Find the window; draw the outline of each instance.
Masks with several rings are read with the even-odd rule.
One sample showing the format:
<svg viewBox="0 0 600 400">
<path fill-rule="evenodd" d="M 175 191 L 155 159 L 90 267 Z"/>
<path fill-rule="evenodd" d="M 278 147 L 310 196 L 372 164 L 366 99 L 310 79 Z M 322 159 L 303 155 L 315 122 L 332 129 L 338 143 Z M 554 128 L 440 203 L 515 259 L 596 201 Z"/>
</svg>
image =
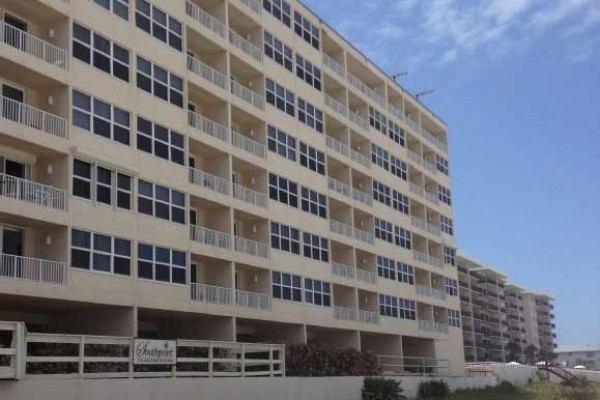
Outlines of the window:
<svg viewBox="0 0 600 400">
<path fill-rule="evenodd" d="M 317 149 L 302 142 L 300 142 L 300 164 L 305 167 L 322 175 L 325 175 L 325 154 Z"/>
<path fill-rule="evenodd" d="M 458 284 L 457 280 L 445 277 L 445 283 L 446 293 L 451 296 L 458 296 Z"/>
<path fill-rule="evenodd" d="M 436 154 L 436 158 L 437 170 L 445 174 L 445 175 L 449 175 L 449 164 L 448 160 Z"/>
<path fill-rule="evenodd" d="M 93 2 L 101 6 L 110 11 L 116 15 L 126 20 L 129 20 L 129 0 L 93 0 Z"/>
<path fill-rule="evenodd" d="M 409 199 L 408 197 L 395 190 L 392 192 L 393 198 L 393 208 L 396 210 L 408 215 L 409 213 L 410 206 Z"/>
<path fill-rule="evenodd" d="M 372 143 L 371 147 L 372 159 L 372 163 L 373 163 L 386 170 L 389 170 L 389 153 L 382 148 Z"/>
<path fill-rule="evenodd" d="M 137 0 L 136 7 L 136 26 L 150 34 L 156 38 L 166 43 L 173 48 L 182 52 L 182 24 L 177 20 L 148 2 L 144 0 Z"/>
<path fill-rule="evenodd" d="M 440 223 L 441 231 L 444 232 L 449 235 L 453 235 L 453 220 L 443 215 L 440 215 Z"/>
<path fill-rule="evenodd" d="M 395 261 L 391 259 L 377 255 L 376 260 L 377 266 L 378 276 L 381 277 L 392 280 L 396 280 L 396 274 Z"/>
<path fill-rule="evenodd" d="M 326 196 L 320 193 L 305 187 L 301 187 L 301 207 L 303 211 L 308 212 L 321 218 L 327 218 L 327 200 Z"/>
<path fill-rule="evenodd" d="M 300 98 L 298 98 L 298 117 L 301 122 L 320 133 L 323 133 L 323 112 L 311 104 Z"/>
<path fill-rule="evenodd" d="M 397 262 L 398 281 L 405 284 L 414 285 L 414 268 L 410 265 L 401 262 Z"/>
<path fill-rule="evenodd" d="M 282 111 L 285 112 L 291 116 L 295 116 L 295 95 L 290 91 L 284 87 L 276 83 L 270 79 L 266 79 L 266 99 L 268 103 L 276 107 Z"/>
<path fill-rule="evenodd" d="M 398 303 L 397 298 L 392 296 L 380 294 L 379 297 L 379 312 L 381 316 L 385 317 L 398 318 Z"/>
<path fill-rule="evenodd" d="M 448 309 L 448 322 L 449 326 L 453 327 L 460 328 L 461 324 L 460 318 L 460 311 Z"/>
<path fill-rule="evenodd" d="M 141 150 L 177 164 L 184 165 L 184 136 L 176 132 L 154 123 L 142 117 L 138 116 L 137 121 L 137 148 Z"/>
<path fill-rule="evenodd" d="M 390 243 L 394 243 L 393 236 L 393 225 L 385 220 L 379 218 L 375 218 L 375 235 L 378 239 L 386 241 Z"/>
<path fill-rule="evenodd" d="M 294 29 L 297 35 L 303 38 L 307 42 L 312 45 L 315 49 L 319 50 L 320 46 L 320 35 L 319 28 L 313 25 L 309 20 L 304 17 L 296 11 L 294 13 Z"/>
<path fill-rule="evenodd" d="M 444 246 L 443 253 L 443 258 L 445 263 L 454 266 L 455 264 L 456 250 L 452 248 Z"/>
<path fill-rule="evenodd" d="M 73 196 L 83 198 L 107 205 L 116 205 L 116 207 L 129 210 L 131 209 L 131 193 L 132 177 L 101 166 L 75 159 L 73 165 Z"/>
<path fill-rule="evenodd" d="M 380 112 L 372 107 L 369 107 L 369 121 L 370 125 L 385 135 L 387 130 L 387 118 Z"/>
<path fill-rule="evenodd" d="M 394 156 L 391 156 L 391 172 L 395 175 L 401 179 L 406 181 L 407 179 L 407 164 L 398 158 Z"/>
<path fill-rule="evenodd" d="M 118 142 L 126 145 L 130 145 L 130 113 L 100 100 L 87 95 L 74 89 L 72 93 L 73 99 L 73 125 L 92 133 Z"/>
<path fill-rule="evenodd" d="M 281 156 L 295 162 L 297 155 L 297 144 L 296 139 L 292 136 L 268 124 L 268 146 L 269 150 L 280 155 Z"/>
<path fill-rule="evenodd" d="M 451 197 L 451 193 L 450 189 L 448 189 L 440 185 L 438 185 L 438 196 L 439 200 L 449 205 L 452 205 Z"/>
<path fill-rule="evenodd" d="M 299 78 L 304 81 L 311 86 L 320 91 L 322 87 L 322 74 L 320 69 L 315 66 L 310 62 L 298 54 L 296 54 L 296 73 Z"/>
<path fill-rule="evenodd" d="M 102 234 L 73 229 L 71 233 L 71 266 L 75 268 L 98 272 L 108 273 L 127 276 L 131 275 L 131 241 Z"/>
<path fill-rule="evenodd" d="M 185 194 L 147 181 L 138 180 L 138 212 L 176 223 L 185 224 L 185 209 L 186 203 L 185 198 Z"/>
<path fill-rule="evenodd" d="M 273 60 L 287 69 L 291 72 L 293 72 L 293 52 L 291 48 L 275 37 L 266 30 L 264 33 L 264 49 L 265 55 Z"/>
<path fill-rule="evenodd" d="M 98 34 L 74 22 L 73 27 L 73 56 L 78 59 L 119 79 L 129 82 L 129 68 L 130 58 L 129 51 Z"/>
<path fill-rule="evenodd" d="M 306 257 L 311 258 L 315 260 L 325 262 L 329 262 L 329 243 L 328 239 L 312 234 L 304 232 L 303 235 L 303 255 Z"/>
<path fill-rule="evenodd" d="M 305 302 L 311 304 L 319 306 L 330 307 L 331 305 L 331 287 L 330 283 L 311 279 L 305 277 Z"/>
<path fill-rule="evenodd" d="M 272 173 L 269 173 L 269 195 L 271 199 L 275 200 L 292 207 L 298 208 L 298 184 Z"/>
<path fill-rule="evenodd" d="M 272 273 L 272 292 L 273 298 L 283 300 L 298 302 L 302 302 L 302 281 L 300 276 L 274 271 Z"/>
<path fill-rule="evenodd" d="M 291 9 L 290 5 L 287 1 L 283 0 L 263 0 L 263 8 L 277 19 L 287 26 L 291 28 Z"/>
<path fill-rule="evenodd" d="M 271 222 L 271 247 L 275 249 L 293 254 L 300 255 L 300 233 L 298 229 L 285 225 L 274 222 Z"/>
<path fill-rule="evenodd" d="M 382 183 L 373 180 L 373 198 L 377 201 L 388 206 L 392 206 L 391 195 L 391 191 L 390 187 Z"/>
<path fill-rule="evenodd" d="M 183 85 L 183 80 L 179 77 L 138 55 L 137 60 L 137 87 L 183 109 L 183 98 L 184 94 Z"/>
<path fill-rule="evenodd" d="M 162 282 L 181 284 L 186 284 L 186 260 L 187 256 L 185 252 L 178 251 L 140 243 L 138 245 L 138 277 L 144 279 Z"/>
<path fill-rule="evenodd" d="M 388 120 L 388 124 L 389 130 L 388 129 L 390 139 L 399 144 L 402 146 L 405 146 L 405 133 L 403 129 L 397 124 L 390 120 Z"/>
<path fill-rule="evenodd" d="M 400 298 L 398 299 L 399 311 L 399 316 L 401 319 L 416 320 L 416 312 L 415 301 L 407 299 Z"/>
<path fill-rule="evenodd" d="M 409 250 L 412 248 L 412 236 L 411 232 L 405 229 L 398 226 L 395 226 L 395 241 L 396 245 Z"/>
</svg>

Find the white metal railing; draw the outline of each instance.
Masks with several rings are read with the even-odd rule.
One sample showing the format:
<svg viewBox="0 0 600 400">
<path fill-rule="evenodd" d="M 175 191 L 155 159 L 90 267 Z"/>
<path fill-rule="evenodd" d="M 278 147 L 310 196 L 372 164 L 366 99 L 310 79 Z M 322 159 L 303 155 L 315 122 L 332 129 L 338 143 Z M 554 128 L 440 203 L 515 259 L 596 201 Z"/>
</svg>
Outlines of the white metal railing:
<svg viewBox="0 0 600 400">
<path fill-rule="evenodd" d="M 433 266 L 440 268 L 444 268 L 443 267 L 444 264 L 442 259 L 431 255 L 429 255 L 429 258 L 428 263 Z"/>
<path fill-rule="evenodd" d="M 31 281 L 63 285 L 67 283 L 67 274 L 66 263 L 60 262 L 31 258 L 7 254 L 0 254 L 0 278 L 9 278 L 27 280 Z"/>
<path fill-rule="evenodd" d="M 325 94 L 325 102 L 328 107 L 335 111 L 344 116 L 348 116 L 348 110 L 346 106 L 342 103 L 336 99 L 329 95 Z"/>
<path fill-rule="evenodd" d="M 439 359 L 419 357 L 408 357 L 392 355 L 379 355 L 378 358 L 379 367 L 381 368 L 383 375 L 390 375 L 395 376 L 412 374 L 432 376 L 448 376 L 450 373 L 450 361 L 446 359 Z"/>
<path fill-rule="evenodd" d="M 235 47 L 239 49 L 243 52 L 249 55 L 257 61 L 262 62 L 263 58 L 263 53 L 261 48 L 248 40 L 244 38 L 236 32 L 230 28 L 229 33 L 229 39 L 231 44 Z"/>
<path fill-rule="evenodd" d="M 374 234 L 371 233 L 357 228 L 354 228 L 354 238 L 357 240 L 370 245 L 373 246 L 375 243 L 375 238 Z"/>
<path fill-rule="evenodd" d="M 227 233 L 218 231 L 199 226 L 191 225 L 190 228 L 190 239 L 193 241 L 204 245 L 216 247 L 229 250 L 231 247 L 231 236 Z"/>
<path fill-rule="evenodd" d="M 408 156 L 409 160 L 410 160 L 414 162 L 418 165 L 422 165 L 423 161 L 421 155 L 409 149 L 407 149 Z"/>
<path fill-rule="evenodd" d="M 233 95 L 254 106 L 260 109 L 264 110 L 265 104 L 264 97 L 258 93 L 244 86 L 232 79 L 231 82 L 231 91 Z"/>
<path fill-rule="evenodd" d="M 378 313 L 364 310 L 359 310 L 358 314 L 359 316 L 359 322 L 366 324 L 373 325 L 378 324 L 379 322 L 379 317 Z"/>
<path fill-rule="evenodd" d="M 344 278 L 353 279 L 354 277 L 354 269 L 352 266 L 336 262 L 332 262 L 332 272 L 333 274 Z"/>
<path fill-rule="evenodd" d="M 271 300 L 270 296 L 261 293 L 251 292 L 240 290 L 235 290 L 236 304 L 237 307 L 249 308 L 259 310 L 271 310 Z"/>
<path fill-rule="evenodd" d="M 373 205 L 373 197 L 369 194 L 358 189 L 352 188 L 352 193 L 353 199 L 357 201 L 366 205 L 371 206 Z"/>
<path fill-rule="evenodd" d="M 344 321 L 356 321 L 357 319 L 357 311 L 356 309 L 348 308 L 344 307 L 334 306 L 334 319 Z"/>
<path fill-rule="evenodd" d="M 413 182 L 410 182 L 409 184 L 409 188 L 412 193 L 417 195 L 420 197 L 425 198 L 425 191 L 423 187 Z"/>
<path fill-rule="evenodd" d="M 268 244 L 252 240 L 238 236 L 235 236 L 235 251 L 253 256 L 264 258 L 268 258 Z"/>
<path fill-rule="evenodd" d="M 238 184 L 233 183 L 233 197 L 244 202 L 255 205 L 262 208 L 267 208 L 267 201 L 266 194 Z"/>
<path fill-rule="evenodd" d="M 413 256 L 414 260 L 419 261 L 424 263 L 428 263 L 428 254 L 422 252 L 417 250 L 413 250 Z"/>
<path fill-rule="evenodd" d="M 418 128 L 418 123 L 411 118 L 410 116 L 406 115 L 405 116 L 404 121 L 405 121 L 407 125 L 417 132 L 421 131 Z"/>
<path fill-rule="evenodd" d="M 0 96 L 0 119 L 4 119 L 42 131 L 51 135 L 63 138 L 67 138 L 67 128 L 68 124 L 66 119 L 3 96 Z"/>
<path fill-rule="evenodd" d="M 426 220 L 420 218 L 415 216 L 411 216 L 411 222 L 412 226 L 422 230 L 425 231 L 427 231 L 427 225 L 428 225 Z"/>
<path fill-rule="evenodd" d="M 359 90 L 370 98 L 375 101 L 381 105 L 385 106 L 383 97 L 379 94 L 373 89 L 367 85 L 359 78 L 347 71 L 347 79 L 350 84 Z"/>
<path fill-rule="evenodd" d="M 247 6 L 253 11 L 258 14 L 261 14 L 262 12 L 262 7 L 260 1 L 254 0 L 241 0 L 241 2 L 245 4 Z"/>
<path fill-rule="evenodd" d="M 351 159 L 369 169 L 371 168 L 371 158 L 367 156 L 366 156 L 359 152 L 353 149 L 351 151 Z"/>
<path fill-rule="evenodd" d="M 228 127 L 192 111 L 188 111 L 188 124 L 192 127 L 200 131 L 216 138 L 220 140 L 225 142 L 229 142 L 229 129 Z"/>
<path fill-rule="evenodd" d="M 434 320 L 433 327 L 433 331 L 441 333 L 449 333 L 449 326 L 447 325 L 449 324 L 436 322 Z"/>
<path fill-rule="evenodd" d="M 402 121 L 404 120 L 404 113 L 397 107 L 390 103 L 389 105 L 388 103 L 388 108 L 392 115 L 393 115 L 397 118 Z"/>
<path fill-rule="evenodd" d="M 433 321 L 427 320 L 418 320 L 419 330 L 428 331 L 433 331 Z"/>
<path fill-rule="evenodd" d="M 236 147 L 256 156 L 265 159 L 266 157 L 266 147 L 261 143 L 237 132 L 232 131 L 232 144 Z"/>
<path fill-rule="evenodd" d="M 334 191 L 347 197 L 351 197 L 352 193 L 352 188 L 348 185 L 340 181 L 339 181 L 332 177 L 328 177 L 328 187 L 329 189 Z"/>
<path fill-rule="evenodd" d="M 434 146 L 443 151 L 446 152 L 448 151 L 448 147 L 446 143 L 445 143 L 441 140 L 425 129 L 423 128 L 421 131 L 421 135 L 428 141 L 434 145 Z"/>
<path fill-rule="evenodd" d="M 347 157 L 349 156 L 350 152 L 349 147 L 345 144 L 331 136 L 327 135 L 326 136 L 326 141 L 327 147 L 336 152 Z"/>
<path fill-rule="evenodd" d="M 425 169 L 429 172 L 435 175 L 436 175 L 438 171 L 436 165 L 430 161 L 424 158 L 423 157 L 422 163 Z"/>
<path fill-rule="evenodd" d="M 341 235 L 345 236 L 349 238 L 353 238 L 354 236 L 353 231 L 353 227 L 340 222 L 335 220 L 330 220 L 330 230 L 335 233 Z"/>
<path fill-rule="evenodd" d="M 344 66 L 339 63 L 326 53 L 323 53 L 323 63 L 328 67 L 331 69 L 340 76 L 344 78 L 346 74 Z"/>
<path fill-rule="evenodd" d="M 419 284 L 416 284 L 415 287 L 417 295 L 418 295 L 426 297 L 432 297 L 432 289 L 431 287 Z"/>
<path fill-rule="evenodd" d="M 427 223 L 427 231 L 432 234 L 437 236 L 441 236 L 441 231 L 440 227 L 434 225 L 430 223 Z"/>
<path fill-rule="evenodd" d="M 193 168 L 189 168 L 189 178 L 191 183 L 221 194 L 226 195 L 230 195 L 230 182 L 227 180 L 218 176 L 199 170 Z"/>
<path fill-rule="evenodd" d="M 431 293 L 433 298 L 441 300 L 445 300 L 447 297 L 447 295 L 445 291 L 436 288 L 432 288 Z"/>
<path fill-rule="evenodd" d="M 357 113 L 353 111 L 349 110 L 349 120 L 364 130 L 369 130 L 369 125 L 366 119 Z"/>
<path fill-rule="evenodd" d="M 186 5 L 186 9 L 187 15 L 217 34 L 225 39 L 227 29 L 225 24 L 195 4 L 187 0 Z"/>
<path fill-rule="evenodd" d="M 425 190 L 424 193 L 426 200 L 436 205 L 440 204 L 439 203 L 439 198 L 437 194 L 429 192 L 430 191 Z"/>
<path fill-rule="evenodd" d="M 227 88 L 227 76 L 216 69 L 203 62 L 196 58 L 192 56 L 188 55 L 187 60 L 187 64 L 188 70 L 198 75 L 212 83 L 226 90 Z"/>
<path fill-rule="evenodd" d="M 356 274 L 357 280 L 359 280 L 368 283 L 373 284 L 377 283 L 378 276 L 377 273 L 363 269 L 359 268 L 356 269 Z"/>
<path fill-rule="evenodd" d="M 67 51 L 57 46 L 45 41 L 22 30 L 16 28 L 0 20 L 0 43 L 4 43 L 55 66 L 64 70 L 69 70 L 68 60 L 69 60 Z"/>
<path fill-rule="evenodd" d="M 64 190 L 12 176 L 0 173 L 0 196 L 38 205 L 49 208 L 63 211 L 67 211 L 67 196 Z"/>
<path fill-rule="evenodd" d="M 191 284 L 192 292 L 192 300 L 205 303 L 224 305 L 234 305 L 234 290 L 231 288 L 201 284 L 195 284 Z"/>
</svg>

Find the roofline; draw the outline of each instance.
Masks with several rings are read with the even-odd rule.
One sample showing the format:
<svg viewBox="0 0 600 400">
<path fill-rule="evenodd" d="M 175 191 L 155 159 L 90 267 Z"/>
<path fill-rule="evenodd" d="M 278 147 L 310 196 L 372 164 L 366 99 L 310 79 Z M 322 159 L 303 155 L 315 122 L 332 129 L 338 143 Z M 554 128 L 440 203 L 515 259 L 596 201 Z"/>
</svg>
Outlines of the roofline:
<svg viewBox="0 0 600 400">
<path fill-rule="evenodd" d="M 457 252 L 457 256 L 466 260 L 471 263 L 476 264 L 480 267 L 472 268 L 469 270 L 477 271 L 481 271 L 485 270 L 490 271 L 501 276 L 504 280 L 508 276 L 502 271 L 486 264 L 466 254 L 459 250 Z"/>
<path fill-rule="evenodd" d="M 418 99 L 401 85 L 390 77 L 381 67 L 376 64 L 360 50 L 347 39 L 338 31 L 326 22 L 301 0 L 294 0 L 311 13 L 314 17 L 318 19 L 322 25 L 333 32 L 343 40 L 344 42 L 361 55 L 374 67 L 388 79 L 394 85 L 424 108 L 447 129 L 448 127 L 447 122 L 425 105 Z"/>
</svg>

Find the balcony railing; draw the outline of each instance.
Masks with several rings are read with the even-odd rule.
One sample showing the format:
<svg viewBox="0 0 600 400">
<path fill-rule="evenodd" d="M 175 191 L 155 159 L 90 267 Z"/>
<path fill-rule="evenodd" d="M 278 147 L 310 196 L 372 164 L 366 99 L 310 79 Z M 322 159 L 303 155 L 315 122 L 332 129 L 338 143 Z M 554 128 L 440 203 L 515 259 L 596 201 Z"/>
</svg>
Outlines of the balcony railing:
<svg viewBox="0 0 600 400">
<path fill-rule="evenodd" d="M 247 239 L 236 235 L 235 240 L 235 251 L 257 257 L 268 258 L 268 244 Z"/>
<path fill-rule="evenodd" d="M 258 310 L 271 310 L 271 300 L 269 296 L 261 293 L 243 291 L 241 290 L 235 290 L 236 300 L 236 306 L 239 307 L 248 308 Z"/>
<path fill-rule="evenodd" d="M 234 146 L 243 150 L 260 158 L 265 159 L 266 157 L 266 147 L 261 143 L 237 132 L 232 131 L 232 143 Z"/>
<path fill-rule="evenodd" d="M 345 144 L 329 135 L 326 135 L 326 143 L 328 148 L 344 156 L 348 157 L 350 153 L 349 147 Z"/>
<path fill-rule="evenodd" d="M 188 124 L 192 127 L 202 132 L 218 139 L 225 142 L 229 142 L 229 128 L 219 123 L 192 111 L 188 111 Z"/>
<path fill-rule="evenodd" d="M 348 185 L 340 181 L 339 181 L 332 177 L 328 177 L 328 187 L 329 189 L 334 191 L 347 197 L 351 197 L 352 195 L 352 188 Z"/>
<path fill-rule="evenodd" d="M 262 110 L 265 108 L 265 104 L 264 97 L 258 93 L 240 84 L 232 79 L 231 82 L 231 91 L 233 95 L 254 106 Z"/>
<path fill-rule="evenodd" d="M 425 189 L 424 193 L 426 200 L 436 205 L 439 205 L 439 198 L 437 194 L 436 193 L 432 193 L 426 190 Z"/>
<path fill-rule="evenodd" d="M 334 317 L 336 320 L 347 321 L 356 321 L 357 319 L 357 310 L 355 309 L 342 307 L 334 306 Z"/>
<path fill-rule="evenodd" d="M 244 38 L 236 32 L 230 28 L 229 33 L 229 40 L 231 44 L 235 47 L 239 49 L 243 52 L 249 55 L 257 61 L 262 63 L 263 58 L 263 54 L 262 49 L 248 40 Z"/>
<path fill-rule="evenodd" d="M 67 283 L 67 273 L 66 264 L 61 262 L 30 258 L 8 254 L 0 254 L 0 278 L 8 278 L 63 285 Z"/>
<path fill-rule="evenodd" d="M 42 60 L 59 68 L 65 70 L 69 69 L 68 61 L 69 57 L 67 51 L 43 40 L 26 32 L 0 21 L 0 43 L 4 43 L 32 56 Z"/>
<path fill-rule="evenodd" d="M 330 220 L 330 230 L 335 233 L 350 238 L 354 238 L 353 229 L 355 229 L 351 226 L 345 224 L 335 220 Z"/>
<path fill-rule="evenodd" d="M 49 134 L 58 137 L 63 138 L 67 138 L 67 120 L 63 118 L 6 97 L 0 96 L 1 109 L 0 112 L 0 119 L 8 120 Z"/>
<path fill-rule="evenodd" d="M 0 196 L 22 201 L 57 210 L 67 211 L 67 196 L 64 190 L 8 175 L 4 174 L 0 174 Z"/>
<path fill-rule="evenodd" d="M 223 249 L 229 250 L 231 247 L 231 238 L 228 233 L 212 230 L 204 227 L 192 225 L 190 227 L 190 239 L 195 242 L 199 243 L 203 245 L 211 246 Z"/>
<path fill-rule="evenodd" d="M 227 29 L 225 24 L 199 7 L 195 4 L 188 1 L 186 4 L 186 11 L 188 16 L 189 16 L 210 30 L 214 32 L 221 37 L 225 38 Z"/>
<path fill-rule="evenodd" d="M 430 223 L 425 220 L 418 217 L 412 216 L 411 218 L 411 222 L 412 226 L 427 232 L 434 235 L 439 236 L 441 235 L 441 229 L 438 227 Z"/>
<path fill-rule="evenodd" d="M 200 284 L 191 284 L 192 292 L 192 300 L 204 303 L 223 305 L 234 305 L 234 290 L 230 288 Z"/>
<path fill-rule="evenodd" d="M 333 274 L 344 278 L 353 279 L 355 275 L 354 273 L 354 269 L 352 266 L 336 262 L 332 262 L 332 272 Z"/>
<path fill-rule="evenodd" d="M 419 320 L 419 329 L 425 331 L 435 332 L 440 333 L 448 333 L 449 329 L 448 324 L 427 320 Z"/>
<path fill-rule="evenodd" d="M 415 163 L 420 166 L 422 165 L 423 160 L 421 156 L 421 155 L 409 149 L 407 149 L 408 156 L 409 160 L 413 161 Z"/>
<path fill-rule="evenodd" d="M 417 250 L 413 250 L 413 256 L 414 260 L 422 262 L 439 268 L 443 268 L 443 260 L 439 258 L 430 255 Z"/>
<path fill-rule="evenodd" d="M 359 152 L 353 149 L 351 149 L 351 159 L 356 162 L 362 165 L 368 169 L 372 168 L 371 167 L 371 158 L 367 156 L 366 156 Z"/>
<path fill-rule="evenodd" d="M 358 313 L 359 317 L 359 322 L 366 324 L 373 325 L 378 324 L 379 322 L 379 317 L 378 313 L 369 311 L 361 310 L 360 309 Z"/>
<path fill-rule="evenodd" d="M 425 129 L 421 129 L 421 135 L 429 142 L 439 149 L 447 153 L 448 149 L 448 148 L 446 144 Z"/>
<path fill-rule="evenodd" d="M 377 283 L 378 276 L 377 273 L 363 269 L 360 268 L 356 268 L 356 274 L 357 280 L 368 283 L 373 284 Z"/>
<path fill-rule="evenodd" d="M 413 182 L 410 182 L 409 187 L 411 193 L 415 194 L 424 199 L 425 199 L 425 191 L 423 187 Z"/>
<path fill-rule="evenodd" d="M 346 106 L 336 99 L 326 94 L 325 97 L 325 102 L 327 106 L 331 109 L 344 116 L 347 116 L 348 112 L 348 110 Z"/>
<path fill-rule="evenodd" d="M 188 70 L 198 75 L 212 83 L 226 90 L 227 88 L 227 76 L 216 69 L 189 55 L 188 54 L 187 63 Z"/>
<path fill-rule="evenodd" d="M 255 205 L 262 208 L 267 208 L 267 201 L 266 194 L 243 186 L 238 184 L 233 184 L 233 197 L 244 202 Z"/>
<path fill-rule="evenodd" d="M 402 121 L 404 120 L 404 115 L 402 111 L 398 108 L 395 106 L 391 104 L 388 104 L 388 108 L 391 114 L 395 116 L 397 118 Z"/>
<path fill-rule="evenodd" d="M 260 1 L 254 0 L 241 0 L 241 2 L 247 6 L 254 12 L 258 14 L 261 14 L 262 12 L 262 7 Z"/>
<path fill-rule="evenodd" d="M 347 79 L 350 84 L 361 91 L 365 95 L 381 105 L 385 106 L 383 97 L 357 77 L 351 73 L 347 71 Z"/>
<path fill-rule="evenodd" d="M 189 176 L 190 182 L 194 184 L 215 192 L 225 195 L 230 195 L 230 182 L 227 180 L 218 176 L 200 170 L 189 168 Z"/>
<path fill-rule="evenodd" d="M 375 238 L 374 234 L 371 233 L 357 228 L 354 228 L 354 235 L 355 239 L 362 242 L 372 246 L 375 244 Z"/>
<path fill-rule="evenodd" d="M 323 63 L 332 70 L 336 73 L 343 78 L 344 78 L 346 74 L 344 66 L 339 63 L 330 56 L 325 53 L 323 55 Z"/>
<path fill-rule="evenodd" d="M 434 164 L 430 161 L 424 158 L 422 161 L 422 164 L 427 171 L 434 175 L 436 175 L 438 172 L 436 165 Z"/>
<path fill-rule="evenodd" d="M 358 189 L 353 188 L 352 191 L 352 195 L 353 199 L 357 201 L 366 205 L 371 206 L 373 205 L 373 197 L 369 194 Z"/>
<path fill-rule="evenodd" d="M 404 120 L 409 127 L 418 132 L 419 132 L 418 123 L 412 119 L 407 114 L 404 119 Z"/>
<path fill-rule="evenodd" d="M 369 129 L 369 125 L 366 119 L 361 116 L 355 112 L 350 110 L 349 113 L 349 120 L 364 130 L 368 130 Z"/>
</svg>

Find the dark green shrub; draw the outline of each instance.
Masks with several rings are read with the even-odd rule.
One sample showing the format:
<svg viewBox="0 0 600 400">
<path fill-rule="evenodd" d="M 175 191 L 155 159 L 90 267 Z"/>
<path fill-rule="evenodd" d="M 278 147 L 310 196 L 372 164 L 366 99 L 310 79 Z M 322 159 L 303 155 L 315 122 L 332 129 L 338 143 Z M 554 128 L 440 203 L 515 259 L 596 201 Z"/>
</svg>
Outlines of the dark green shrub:
<svg viewBox="0 0 600 400">
<path fill-rule="evenodd" d="M 450 394 L 450 390 L 447 384 L 444 380 L 433 380 L 429 381 L 425 381 L 421 382 L 419 386 L 418 393 L 419 397 L 425 399 L 447 399 Z"/>
<path fill-rule="evenodd" d="M 499 392 L 509 394 L 513 394 L 518 392 L 517 388 L 511 383 L 507 381 L 502 381 L 501 383 L 497 385 L 495 389 Z"/>
<path fill-rule="evenodd" d="M 342 349 L 326 347 L 318 344 L 308 343 L 310 344 L 292 344 L 286 345 L 286 376 L 312 377 L 317 376 L 376 376 L 380 374 L 380 370 L 376 355 L 369 352 L 362 352 L 352 349 Z"/>
<path fill-rule="evenodd" d="M 401 382 L 392 379 L 378 378 L 368 378 L 370 377 L 364 379 L 362 391 L 361 390 L 362 400 L 397 400 L 406 399 L 406 397 L 401 394 L 403 390 L 400 386 Z"/>
</svg>

